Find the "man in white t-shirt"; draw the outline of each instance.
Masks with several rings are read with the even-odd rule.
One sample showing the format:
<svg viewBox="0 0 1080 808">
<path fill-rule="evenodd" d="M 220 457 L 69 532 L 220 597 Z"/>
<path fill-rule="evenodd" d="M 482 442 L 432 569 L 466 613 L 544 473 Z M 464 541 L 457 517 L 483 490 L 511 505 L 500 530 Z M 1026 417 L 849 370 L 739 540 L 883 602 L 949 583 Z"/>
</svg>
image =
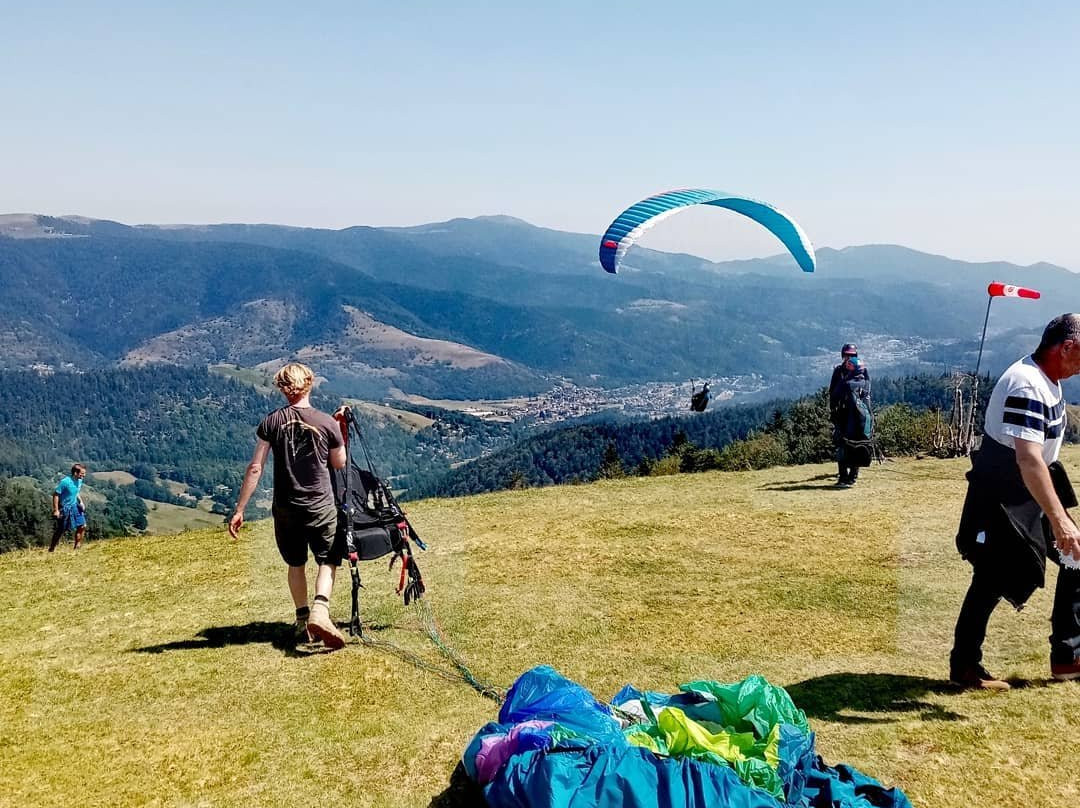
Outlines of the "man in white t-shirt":
<svg viewBox="0 0 1080 808">
<path fill-rule="evenodd" d="M 1043 587 L 1047 556 L 1060 564 L 1062 555 L 1080 560 L 1080 531 L 1065 510 L 1078 502 L 1058 457 L 1067 421 L 1060 381 L 1080 372 L 1080 314 L 1065 314 L 1048 323 L 1037 351 L 1011 365 L 996 383 L 986 410 L 983 441 L 968 475 L 969 486 L 957 539 L 958 550 L 973 565 L 973 577 L 958 618 L 950 661 L 950 679 L 959 686 L 996 690 L 1009 690 L 1009 684 L 992 676 L 981 663 L 983 643 L 990 615 L 1003 597 L 1019 610 L 1037 587 Z M 1054 679 L 1080 679 L 1080 570 L 1060 567 L 1051 621 L 1051 671 Z"/>
</svg>

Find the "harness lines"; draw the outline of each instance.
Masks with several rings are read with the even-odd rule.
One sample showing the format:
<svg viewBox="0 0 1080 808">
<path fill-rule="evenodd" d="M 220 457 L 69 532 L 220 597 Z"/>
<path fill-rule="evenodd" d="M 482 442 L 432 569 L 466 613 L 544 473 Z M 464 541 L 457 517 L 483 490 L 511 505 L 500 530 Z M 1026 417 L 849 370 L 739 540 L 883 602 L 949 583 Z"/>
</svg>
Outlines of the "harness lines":
<svg viewBox="0 0 1080 808">
<path fill-rule="evenodd" d="M 346 449 L 347 461 L 344 469 L 333 471 L 332 480 L 339 511 L 336 540 L 343 542 L 349 563 L 352 582 L 352 607 L 349 630 L 353 636 L 364 636 L 359 610 L 359 591 L 362 587 L 358 565 L 360 560 L 373 560 L 392 553 L 389 568 L 401 561 L 400 575 L 396 592 L 402 595 L 406 605 L 421 598 L 425 591 L 425 585 L 414 557 L 410 540 L 422 549 L 427 549 L 394 497 L 388 485 L 378 476 L 368 447 L 351 409 L 346 407 L 335 417 L 339 423 Z M 367 469 L 363 468 L 354 453 L 352 437 L 361 448 Z"/>
<path fill-rule="evenodd" d="M 334 470 L 331 476 L 339 511 L 337 541 L 342 541 L 348 558 L 352 583 L 349 633 L 365 645 L 387 651 L 416 666 L 450 681 L 466 683 L 483 696 L 502 704 L 506 690 L 476 676 L 462 657 L 445 638 L 424 595 L 426 588 L 413 554 L 410 541 L 426 551 L 426 546 L 411 524 L 386 483 L 377 475 L 368 446 L 350 407 L 346 407 L 333 416 L 338 420 L 346 448 L 347 460 L 344 470 Z M 360 618 L 359 591 L 362 587 L 358 561 L 381 558 L 391 553 L 390 569 L 400 561 L 400 575 L 396 592 L 403 596 L 404 605 L 414 605 L 423 630 L 442 656 L 451 664 L 452 670 L 434 665 L 413 652 L 365 632 Z M 360 447 L 366 468 L 354 457 L 352 437 Z"/>
</svg>

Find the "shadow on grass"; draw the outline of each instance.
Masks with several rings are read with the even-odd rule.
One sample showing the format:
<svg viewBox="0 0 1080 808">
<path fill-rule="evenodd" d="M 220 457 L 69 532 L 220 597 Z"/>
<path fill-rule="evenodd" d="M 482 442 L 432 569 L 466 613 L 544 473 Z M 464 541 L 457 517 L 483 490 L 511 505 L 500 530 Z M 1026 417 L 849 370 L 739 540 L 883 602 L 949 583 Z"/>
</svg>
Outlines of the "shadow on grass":
<svg viewBox="0 0 1080 808">
<path fill-rule="evenodd" d="M 284 622 L 270 622 L 258 621 L 236 626 L 209 627 L 198 632 L 195 638 L 131 649 L 136 652 L 156 654 L 165 652 L 191 650 L 253 644 L 268 644 L 291 655 L 296 653 L 296 644 L 293 624 Z"/>
<path fill-rule="evenodd" d="M 268 644 L 289 656 L 308 656 L 319 651 L 325 652 L 329 650 L 321 647 L 315 648 L 306 644 L 297 646 L 293 623 L 257 621 L 238 626 L 209 627 L 198 632 L 195 638 L 132 649 L 133 652 L 156 654 L 165 652 L 227 647 L 237 645 Z M 364 631 L 382 631 L 392 626 L 382 624 L 364 624 Z M 347 635 L 347 625 L 338 625 Z"/>
<path fill-rule="evenodd" d="M 951 721 L 962 720 L 966 717 L 923 699 L 928 694 L 957 694 L 959 689 L 947 681 L 907 675 L 867 673 L 836 673 L 813 678 L 785 687 L 795 704 L 809 717 L 849 724 L 880 724 L 899 720 L 900 716 L 888 716 L 884 714 L 895 713 L 905 714 L 918 713 L 920 719 L 931 721 Z M 881 717 L 845 714 L 845 711 L 883 714 Z"/>
<path fill-rule="evenodd" d="M 480 808 L 487 804 L 484 798 L 482 789 L 470 779 L 466 773 L 463 765 L 459 761 L 451 776 L 449 784 L 445 790 L 433 798 L 427 808 Z"/>
<path fill-rule="evenodd" d="M 835 484 L 837 474 L 819 474 L 805 479 L 785 482 L 772 483 L 759 486 L 758 490 L 781 491 L 826 490 L 845 490 Z"/>
</svg>

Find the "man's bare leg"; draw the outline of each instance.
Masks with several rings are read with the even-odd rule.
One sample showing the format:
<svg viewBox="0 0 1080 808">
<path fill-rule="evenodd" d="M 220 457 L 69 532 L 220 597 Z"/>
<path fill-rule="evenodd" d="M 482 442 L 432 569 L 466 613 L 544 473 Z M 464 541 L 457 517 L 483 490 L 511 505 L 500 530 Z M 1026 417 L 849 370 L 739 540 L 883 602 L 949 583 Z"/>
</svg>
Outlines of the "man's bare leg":
<svg viewBox="0 0 1080 808">
<path fill-rule="evenodd" d="M 309 631 L 323 641 L 328 648 L 334 649 L 343 647 L 346 642 L 345 638 L 334 624 L 329 615 L 329 602 L 333 587 L 336 573 L 336 566 L 330 565 L 319 565 L 316 580 L 316 593 L 312 607 L 308 625 Z"/>
<path fill-rule="evenodd" d="M 315 587 L 316 597 L 322 596 L 329 602 L 334 585 L 337 567 L 333 565 L 322 564 L 318 566 Z"/>
<path fill-rule="evenodd" d="M 288 585 L 295 607 L 299 609 L 307 606 L 307 592 L 306 565 L 288 567 Z"/>
</svg>

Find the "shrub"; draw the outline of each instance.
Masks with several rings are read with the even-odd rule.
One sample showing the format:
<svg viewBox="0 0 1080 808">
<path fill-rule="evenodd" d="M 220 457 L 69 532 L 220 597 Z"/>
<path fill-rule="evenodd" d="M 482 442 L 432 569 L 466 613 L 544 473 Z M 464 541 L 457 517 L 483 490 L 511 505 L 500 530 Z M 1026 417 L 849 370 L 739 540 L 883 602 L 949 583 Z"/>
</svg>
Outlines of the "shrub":
<svg viewBox="0 0 1080 808">
<path fill-rule="evenodd" d="M 947 434 L 948 427 L 939 411 L 916 412 L 907 404 L 895 404 L 878 411 L 875 426 L 875 430 L 880 449 L 887 455 L 899 456 L 926 453 L 934 453 L 939 450 L 943 439 Z"/>
<path fill-rule="evenodd" d="M 728 471 L 761 469 L 776 466 L 789 464 L 789 454 L 781 437 L 771 433 L 756 433 L 744 440 L 734 442 L 720 450 L 717 468 Z"/>
</svg>

